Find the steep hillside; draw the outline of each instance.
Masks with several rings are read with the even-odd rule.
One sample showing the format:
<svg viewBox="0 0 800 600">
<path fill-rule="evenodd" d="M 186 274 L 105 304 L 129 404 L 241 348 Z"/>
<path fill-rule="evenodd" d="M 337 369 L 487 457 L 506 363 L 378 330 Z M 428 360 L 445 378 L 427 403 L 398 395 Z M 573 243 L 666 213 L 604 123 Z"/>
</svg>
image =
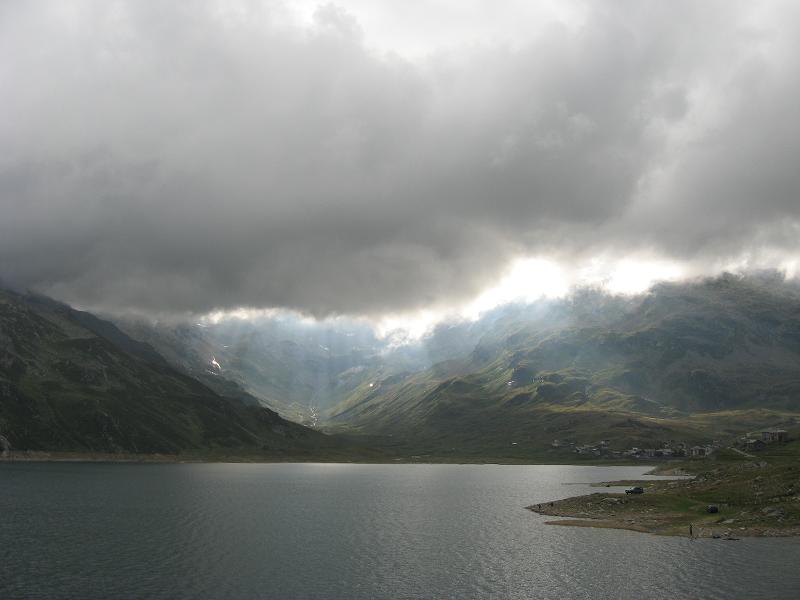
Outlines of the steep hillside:
<svg viewBox="0 0 800 600">
<path fill-rule="evenodd" d="M 511 347 L 504 364 L 511 370 L 512 387 L 532 394 L 531 400 L 541 397 L 573 402 L 599 400 L 602 393 L 631 398 L 639 410 L 692 412 L 752 408 L 768 408 L 778 410 L 798 410 L 800 405 L 800 297 L 792 287 L 754 279 L 741 279 L 728 276 L 693 285 L 661 285 L 618 319 L 606 326 L 572 327 L 532 344 L 522 340 Z"/>
<path fill-rule="evenodd" d="M 419 349 L 404 348 L 389 352 L 385 341 L 377 339 L 371 328 L 359 323 L 309 323 L 288 317 L 247 320 L 233 318 L 209 323 L 163 323 L 134 319 L 116 319 L 117 324 L 131 337 L 151 345 L 174 367 L 202 381 L 216 391 L 230 395 L 234 392 L 228 388 L 235 386 L 286 418 L 311 425 L 316 424 L 318 415 L 349 396 L 362 383 L 403 370 L 419 370 L 431 363 L 422 361 Z"/>
<path fill-rule="evenodd" d="M 781 418 L 782 413 L 800 413 L 800 297 L 795 286 L 771 279 L 726 276 L 692 284 L 663 284 L 636 300 L 613 299 L 591 294 L 542 307 L 535 305 L 536 318 L 524 318 L 520 311 L 495 321 L 496 326 L 482 336 L 469 357 L 437 364 L 424 372 L 369 382 L 328 413 L 331 424 L 454 446 L 479 443 L 548 445 L 554 438 L 617 439 L 623 444 L 652 444 L 655 439 L 699 440 Z"/>
<path fill-rule="evenodd" d="M 133 340 L 112 324 L 49 299 L 0 290 L 0 431 L 16 449 L 108 452 L 177 453 L 187 450 L 242 449 L 274 454 L 299 453 L 337 445 L 329 437 L 286 421 L 271 411 L 222 396 L 196 380 L 172 368 L 150 345 Z"/>
</svg>

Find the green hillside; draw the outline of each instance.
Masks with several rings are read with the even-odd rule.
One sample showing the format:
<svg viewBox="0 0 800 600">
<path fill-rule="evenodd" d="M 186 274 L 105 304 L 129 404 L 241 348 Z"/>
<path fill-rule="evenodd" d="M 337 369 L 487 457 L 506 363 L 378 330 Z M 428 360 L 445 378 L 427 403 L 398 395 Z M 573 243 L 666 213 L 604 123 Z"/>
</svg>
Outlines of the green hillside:
<svg viewBox="0 0 800 600">
<path fill-rule="evenodd" d="M 402 349 L 385 354 L 385 343 L 375 337 L 372 329 L 359 322 L 308 323 L 292 318 L 260 319 L 251 320 L 231 319 L 208 323 L 161 323 L 138 319 L 119 319 L 115 321 L 127 334 L 152 346 L 175 368 L 201 381 L 216 391 L 231 396 L 230 386 L 237 386 L 257 401 L 288 419 L 308 425 L 316 424 L 319 414 L 351 395 L 360 384 L 373 379 L 378 372 L 385 374 L 407 369 L 419 370 L 423 365 L 414 355 L 414 349 Z"/>
<path fill-rule="evenodd" d="M 618 447 L 637 446 L 653 447 L 657 441 L 676 440 L 697 442 L 779 422 L 800 412 L 800 298 L 795 287 L 775 279 L 725 276 L 691 284 L 663 284 L 636 300 L 616 299 L 590 294 L 553 305 L 533 319 L 523 319 L 519 312 L 495 320 L 495 326 L 478 340 L 470 357 L 440 363 L 424 372 L 386 378 L 360 386 L 355 393 L 328 413 L 330 426 L 392 436 L 438 450 L 448 447 L 460 451 L 486 446 L 516 453 L 547 451 L 555 438 L 590 442 L 606 438 Z"/>
<path fill-rule="evenodd" d="M 0 431 L 17 450 L 99 452 L 168 453 L 241 449 L 268 454 L 300 454 L 323 449 L 335 450 L 339 443 L 319 433 L 281 419 L 275 412 L 212 391 L 209 387 L 171 367 L 151 346 L 132 339 L 110 323 L 45 298 L 0 291 Z M 247 395 L 234 387 L 230 389 L 240 398 Z"/>
<path fill-rule="evenodd" d="M 395 346 L 352 324 L 308 324 L 271 320 L 225 322 L 206 326 L 119 321 L 120 326 L 45 298 L 0 291 L 0 431 L 16 448 L 104 452 L 174 452 L 234 448 L 276 453 L 335 451 L 345 443 L 285 420 L 264 406 L 281 408 L 283 415 L 321 426 L 327 431 L 361 435 L 399 456 L 432 455 L 439 457 L 558 458 L 580 445 L 606 440 L 607 448 L 652 447 L 668 441 L 692 444 L 732 438 L 746 431 L 788 422 L 800 414 L 800 295 L 796 286 L 776 278 L 725 276 L 693 283 L 665 284 L 638 298 L 613 297 L 597 291 L 583 291 L 566 300 L 497 308 L 477 321 L 444 324 L 418 343 Z"/>
</svg>

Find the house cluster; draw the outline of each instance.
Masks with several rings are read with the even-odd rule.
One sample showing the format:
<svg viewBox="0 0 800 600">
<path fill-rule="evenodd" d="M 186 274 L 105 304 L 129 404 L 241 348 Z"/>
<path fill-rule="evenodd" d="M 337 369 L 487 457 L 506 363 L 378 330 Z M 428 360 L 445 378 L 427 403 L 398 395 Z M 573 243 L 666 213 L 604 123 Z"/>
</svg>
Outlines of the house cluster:
<svg viewBox="0 0 800 600">
<path fill-rule="evenodd" d="M 622 456 L 628 458 L 671 458 L 677 456 L 685 456 L 683 449 L 663 448 L 644 448 L 632 447 L 622 452 Z"/>
<path fill-rule="evenodd" d="M 748 434 L 740 440 L 740 444 L 746 451 L 757 451 L 765 448 L 771 444 L 782 443 L 788 441 L 788 432 L 783 429 L 768 429 L 758 432 L 752 432 Z"/>
<path fill-rule="evenodd" d="M 661 448 L 640 448 L 634 447 L 622 452 L 622 456 L 626 458 L 683 458 L 685 457 L 698 458 L 709 456 L 719 447 L 719 443 L 715 441 L 713 442 L 701 445 L 689 446 L 684 443 L 667 442 Z"/>
<path fill-rule="evenodd" d="M 719 447 L 719 444 L 712 443 L 711 445 L 693 446 L 687 449 L 686 456 L 694 458 L 700 458 L 708 456 L 712 454 L 715 448 Z"/>
<path fill-rule="evenodd" d="M 713 453 L 715 449 L 719 447 L 719 443 L 715 441 L 704 445 L 690 447 L 686 444 L 671 441 L 665 442 L 656 448 L 642 448 L 634 447 L 623 450 L 612 450 L 609 445 L 609 440 L 604 440 L 589 444 L 581 444 L 571 441 L 553 440 L 551 446 L 556 449 L 572 449 L 577 455 L 613 458 L 638 458 L 645 459 L 662 458 L 666 459 L 680 457 L 704 457 Z"/>
<path fill-rule="evenodd" d="M 596 443 L 590 444 L 580 444 L 574 441 L 566 440 L 562 440 L 554 439 L 550 446 L 555 449 L 569 449 L 580 455 L 595 456 L 601 456 L 609 454 L 608 440 L 602 440 Z"/>
</svg>

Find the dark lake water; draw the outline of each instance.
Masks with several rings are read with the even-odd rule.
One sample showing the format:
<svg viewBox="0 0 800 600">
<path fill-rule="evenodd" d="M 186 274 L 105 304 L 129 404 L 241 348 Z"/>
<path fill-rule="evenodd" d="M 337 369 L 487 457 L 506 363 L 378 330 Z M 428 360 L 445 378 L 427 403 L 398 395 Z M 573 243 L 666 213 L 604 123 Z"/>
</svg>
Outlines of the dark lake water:
<svg viewBox="0 0 800 600">
<path fill-rule="evenodd" d="M 523 509 L 528 505 L 588 491 L 588 486 L 571 484 L 636 477 L 646 468 L 633 467 L 452 465 L 202 464 L 177 465 L 89 464 L 15 464 L 0 464 L 0 598 L 170 598 L 336 598 L 340 599 L 465 598 L 799 598 L 800 590 L 800 539 L 759 539 L 734 542 L 664 538 L 630 532 L 547 526 L 544 518 Z"/>
</svg>

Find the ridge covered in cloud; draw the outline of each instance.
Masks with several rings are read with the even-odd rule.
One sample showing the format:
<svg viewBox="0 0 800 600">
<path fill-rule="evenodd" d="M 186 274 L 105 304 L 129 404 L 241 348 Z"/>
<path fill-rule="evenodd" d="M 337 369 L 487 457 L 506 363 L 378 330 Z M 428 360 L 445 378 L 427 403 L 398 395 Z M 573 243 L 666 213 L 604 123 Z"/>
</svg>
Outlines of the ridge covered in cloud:
<svg viewBox="0 0 800 600">
<path fill-rule="evenodd" d="M 800 117 L 800 7 L 791 2 L 590 2 L 571 5 L 582 16 L 575 24 L 546 19 L 520 39 L 452 42 L 415 57 L 376 48 L 355 6 L 322 4 L 307 21 L 281 3 L 219 2 L 188 3 L 77 1 L 0 4 L 0 88 L 4 89 L 0 127 L 0 278 L 80 304 L 110 311 L 199 312 L 240 307 L 284 307 L 319 316 L 339 313 L 377 315 L 462 303 L 499 281 L 515 258 L 538 255 L 563 264 L 582 264 L 595 256 L 626 257 L 641 253 L 679 262 L 698 272 L 736 263 L 775 266 L 797 260 L 800 228 Z M 374 10 L 401 10 L 387 1 Z"/>
</svg>

